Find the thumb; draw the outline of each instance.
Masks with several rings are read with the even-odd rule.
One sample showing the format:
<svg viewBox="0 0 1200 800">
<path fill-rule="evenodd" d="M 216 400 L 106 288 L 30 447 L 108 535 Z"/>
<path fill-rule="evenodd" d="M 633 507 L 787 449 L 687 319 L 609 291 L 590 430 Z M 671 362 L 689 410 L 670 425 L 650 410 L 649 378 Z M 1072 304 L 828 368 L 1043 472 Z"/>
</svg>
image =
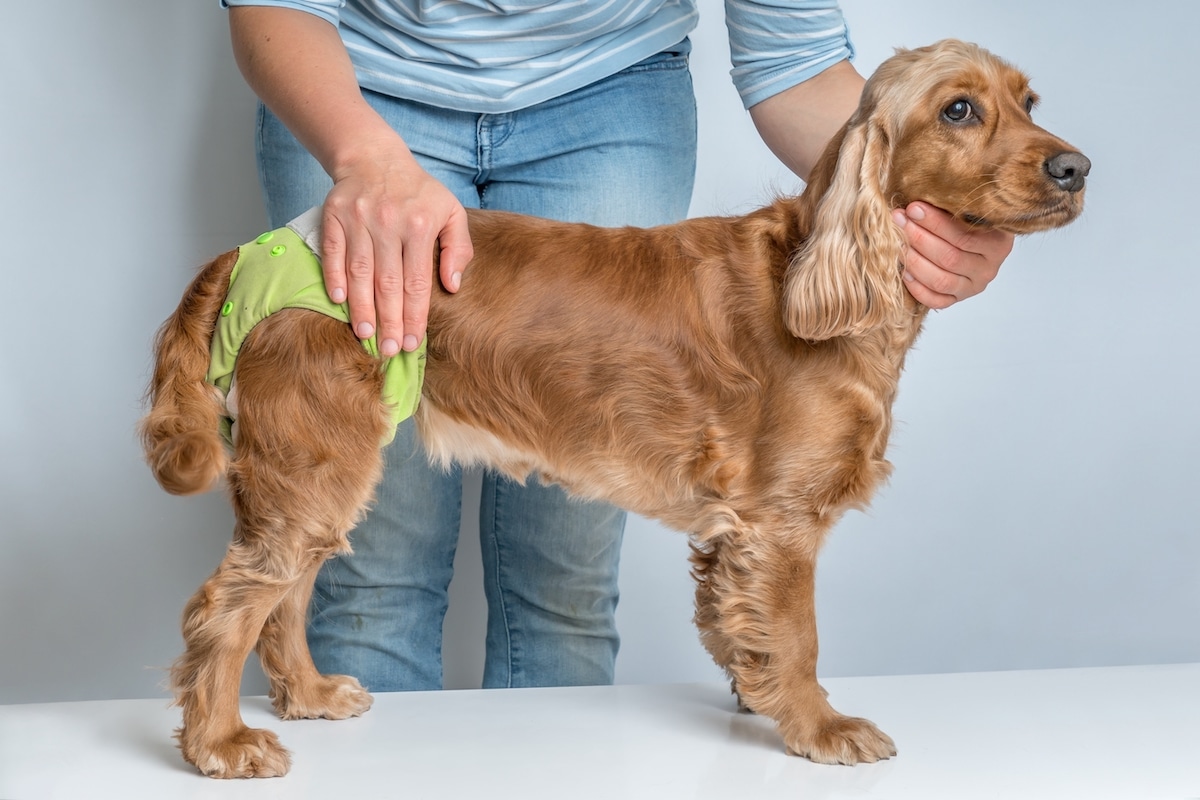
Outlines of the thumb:
<svg viewBox="0 0 1200 800">
<path fill-rule="evenodd" d="M 438 236 L 439 256 L 439 273 L 442 284 L 448 291 L 455 292 L 459 288 L 462 275 L 473 256 L 473 246 L 471 241 L 466 212 L 461 210 L 451 217 Z"/>
</svg>

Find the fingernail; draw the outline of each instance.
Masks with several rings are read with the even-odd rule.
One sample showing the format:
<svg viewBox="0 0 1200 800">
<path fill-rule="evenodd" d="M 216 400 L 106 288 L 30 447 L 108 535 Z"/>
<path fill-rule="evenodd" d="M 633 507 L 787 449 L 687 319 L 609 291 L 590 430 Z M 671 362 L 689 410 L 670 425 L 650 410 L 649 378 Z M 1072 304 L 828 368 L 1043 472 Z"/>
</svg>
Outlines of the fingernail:
<svg viewBox="0 0 1200 800">
<path fill-rule="evenodd" d="M 460 287 L 462 277 L 461 273 L 456 272 L 451 275 L 451 286 L 452 290 L 457 291 Z"/>
<path fill-rule="evenodd" d="M 356 332 L 359 337 L 364 339 L 370 337 L 374 331 L 373 326 L 367 322 L 360 322 L 356 328 Z"/>
<path fill-rule="evenodd" d="M 924 208 L 919 204 L 910 204 L 907 210 L 908 218 L 919 221 L 924 219 L 926 215 Z"/>
<path fill-rule="evenodd" d="M 400 349 L 398 344 L 394 339 L 388 338 L 383 341 L 380 347 L 380 351 L 383 356 L 388 357 L 394 356 Z"/>
<path fill-rule="evenodd" d="M 910 283 L 915 281 L 914 277 L 909 271 L 905 270 L 903 273 L 903 280 Z"/>
<path fill-rule="evenodd" d="M 903 227 L 907 224 L 908 218 L 903 210 L 899 209 L 895 209 L 892 213 L 893 220 L 898 226 Z"/>
<path fill-rule="evenodd" d="M 419 343 L 415 336 L 411 335 L 406 335 L 403 341 L 405 350 L 410 352 L 416 349 Z"/>
<path fill-rule="evenodd" d="M 330 294 L 331 301 L 338 304 L 345 302 L 346 298 L 346 294 L 345 290 L 339 287 L 334 289 Z"/>
</svg>

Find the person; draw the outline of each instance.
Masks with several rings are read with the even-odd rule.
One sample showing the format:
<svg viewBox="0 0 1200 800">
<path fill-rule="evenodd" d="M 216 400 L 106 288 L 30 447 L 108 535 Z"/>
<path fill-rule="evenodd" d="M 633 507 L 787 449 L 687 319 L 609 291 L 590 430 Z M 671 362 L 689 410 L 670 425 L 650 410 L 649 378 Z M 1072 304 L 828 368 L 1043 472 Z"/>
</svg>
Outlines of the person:
<svg viewBox="0 0 1200 800">
<path fill-rule="evenodd" d="M 324 284 L 333 302 L 348 302 L 352 327 L 363 339 L 377 333 L 382 355 L 416 349 L 423 338 L 433 280 L 455 292 L 473 254 L 464 208 L 493 208 L 592 224 L 649 226 L 683 219 L 690 203 L 696 156 L 696 111 L 688 63 L 696 0 L 440 0 L 225 0 L 238 67 L 259 99 L 256 158 L 272 227 L 321 205 Z M 557 486 L 524 485 L 487 473 L 479 506 L 487 615 L 484 687 L 611 684 L 618 644 L 615 620 L 618 560 L 625 516 L 618 508 L 570 499 Z M 314 588 L 309 635 L 314 661 L 322 672 L 354 675 L 373 691 L 441 688 L 441 630 L 460 523 L 462 475 L 429 467 L 409 419 L 385 452 L 385 471 L 374 508 L 350 536 L 354 553 L 327 562 Z M 838 3 L 819 0 L 727 0 L 734 82 L 764 142 L 802 179 L 856 105 L 864 81 L 850 63 L 852 48 Z M 1013 246 L 1007 234 L 972 230 L 919 200 L 894 213 L 907 235 L 906 285 L 917 300 L 938 309 L 983 290 Z"/>
</svg>

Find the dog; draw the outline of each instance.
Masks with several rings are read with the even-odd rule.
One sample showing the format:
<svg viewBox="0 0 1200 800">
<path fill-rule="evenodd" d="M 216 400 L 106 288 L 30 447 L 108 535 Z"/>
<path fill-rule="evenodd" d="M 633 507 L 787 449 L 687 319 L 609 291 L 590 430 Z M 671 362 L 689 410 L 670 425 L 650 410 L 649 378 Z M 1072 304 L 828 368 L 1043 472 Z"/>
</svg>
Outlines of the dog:
<svg viewBox="0 0 1200 800">
<path fill-rule="evenodd" d="M 1023 73 L 975 45 L 948 39 L 930 47 L 898 51 L 867 80 L 858 109 L 826 148 L 803 193 L 738 217 L 698 218 L 663 227 L 608 229 L 489 211 L 468 212 L 475 256 L 457 294 L 436 290 L 430 308 L 424 382 L 415 415 L 423 445 L 434 464 L 482 465 L 521 480 L 534 475 L 581 497 L 607 501 L 690 534 L 699 635 L 746 708 L 773 719 L 787 751 L 821 763 L 867 763 L 895 755 L 893 741 L 869 721 L 836 713 L 818 682 L 813 566 L 823 541 L 845 510 L 865 506 L 892 469 L 885 458 L 900 373 L 927 312 L 903 287 L 904 240 L 890 210 L 920 198 L 974 225 L 1023 234 L 1060 227 L 1081 214 L 1088 158 L 1031 120 L 1037 98 Z M 226 478 L 237 521 L 225 560 L 185 607 L 185 650 L 170 672 L 183 723 L 176 735 L 185 760 L 215 778 L 285 775 L 291 759 L 273 732 L 248 728 L 240 718 L 238 693 L 244 660 L 256 646 L 277 712 L 283 719 L 352 717 L 368 710 L 372 698 L 353 677 L 318 674 L 305 643 L 305 617 L 315 573 L 328 557 L 351 550 L 350 531 L 371 503 L 391 422 L 379 359 L 366 352 L 345 322 L 304 309 L 283 309 L 252 327 L 236 362 L 237 443 L 230 453 L 218 432 L 228 398 L 205 381 L 214 330 L 239 252 L 234 250 L 205 265 L 157 336 L 148 412 L 139 427 L 148 462 L 163 488 L 178 495 L 205 491 Z"/>
</svg>

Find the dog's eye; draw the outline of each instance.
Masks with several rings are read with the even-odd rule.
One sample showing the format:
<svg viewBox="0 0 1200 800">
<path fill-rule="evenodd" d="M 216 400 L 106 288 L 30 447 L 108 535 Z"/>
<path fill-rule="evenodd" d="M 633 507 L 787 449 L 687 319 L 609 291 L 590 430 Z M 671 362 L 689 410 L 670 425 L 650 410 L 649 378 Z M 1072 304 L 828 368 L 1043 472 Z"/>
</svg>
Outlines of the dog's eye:
<svg viewBox="0 0 1200 800">
<path fill-rule="evenodd" d="M 1032 95 L 1028 95 L 1025 100 L 1025 109 L 1027 113 L 1031 114 L 1036 104 L 1036 98 Z"/>
<path fill-rule="evenodd" d="M 943 109 L 942 114 L 945 119 L 953 123 L 961 123 L 972 119 L 975 115 L 975 111 L 970 102 L 964 99 L 960 99 L 953 102 Z"/>
</svg>

